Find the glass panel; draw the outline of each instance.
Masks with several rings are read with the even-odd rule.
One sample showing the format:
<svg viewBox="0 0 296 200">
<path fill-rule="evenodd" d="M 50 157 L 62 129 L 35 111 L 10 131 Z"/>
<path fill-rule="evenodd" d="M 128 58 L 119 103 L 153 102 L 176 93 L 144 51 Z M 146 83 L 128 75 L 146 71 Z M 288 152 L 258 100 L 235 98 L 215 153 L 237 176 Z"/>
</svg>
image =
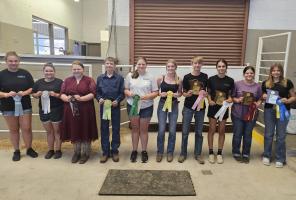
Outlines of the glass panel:
<svg viewBox="0 0 296 200">
<path fill-rule="evenodd" d="M 39 54 L 42 55 L 50 55 L 50 48 L 48 47 L 43 46 L 39 46 Z"/>
</svg>

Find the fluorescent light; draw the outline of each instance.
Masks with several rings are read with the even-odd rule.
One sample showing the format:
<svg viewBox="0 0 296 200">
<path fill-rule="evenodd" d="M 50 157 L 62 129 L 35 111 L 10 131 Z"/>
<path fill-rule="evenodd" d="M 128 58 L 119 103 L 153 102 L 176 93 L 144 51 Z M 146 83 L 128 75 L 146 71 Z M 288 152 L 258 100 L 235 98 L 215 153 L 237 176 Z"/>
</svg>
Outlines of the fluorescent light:
<svg viewBox="0 0 296 200">
<path fill-rule="evenodd" d="M 109 31 L 107 30 L 102 30 L 100 31 L 100 35 L 101 41 L 103 41 L 108 42 L 109 40 Z"/>
<path fill-rule="evenodd" d="M 79 2 L 79 0 L 74 0 L 74 2 Z"/>
</svg>

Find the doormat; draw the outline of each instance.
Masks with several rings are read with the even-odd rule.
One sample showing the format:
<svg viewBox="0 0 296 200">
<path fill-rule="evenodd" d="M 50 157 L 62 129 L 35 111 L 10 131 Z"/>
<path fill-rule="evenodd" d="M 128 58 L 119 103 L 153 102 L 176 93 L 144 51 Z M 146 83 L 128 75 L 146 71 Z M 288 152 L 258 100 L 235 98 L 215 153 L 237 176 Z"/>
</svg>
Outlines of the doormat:
<svg viewBox="0 0 296 200">
<path fill-rule="evenodd" d="M 101 188 L 98 195 L 120 195 L 143 196 L 196 196 L 196 194 L 190 175 L 189 171 L 163 170 L 109 170 L 107 175 Z"/>
</svg>

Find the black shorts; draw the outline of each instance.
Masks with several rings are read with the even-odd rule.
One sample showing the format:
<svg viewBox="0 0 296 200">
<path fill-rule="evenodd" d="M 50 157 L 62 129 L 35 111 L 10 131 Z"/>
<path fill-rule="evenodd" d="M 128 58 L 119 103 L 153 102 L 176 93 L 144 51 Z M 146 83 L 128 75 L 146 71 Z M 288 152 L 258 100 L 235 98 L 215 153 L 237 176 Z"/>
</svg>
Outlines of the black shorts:
<svg viewBox="0 0 296 200">
<path fill-rule="evenodd" d="M 47 114 L 44 114 L 42 110 L 40 108 L 39 113 L 40 119 L 43 123 L 50 122 L 56 123 L 62 121 L 63 111 L 63 107 L 58 107 L 56 108 L 51 108 L 51 112 Z"/>
<path fill-rule="evenodd" d="M 151 106 L 146 108 L 140 109 L 139 116 L 141 118 L 151 118 L 153 114 L 153 105 Z M 129 114 L 131 109 L 131 105 L 127 104 L 127 112 L 129 116 Z"/>
<path fill-rule="evenodd" d="M 218 105 L 213 105 L 215 106 L 210 106 L 208 107 L 208 111 L 207 115 L 210 119 L 211 118 L 215 119 L 215 116 L 216 114 L 222 106 Z M 223 117 L 223 120 L 226 120 L 229 116 L 229 107 Z"/>
</svg>

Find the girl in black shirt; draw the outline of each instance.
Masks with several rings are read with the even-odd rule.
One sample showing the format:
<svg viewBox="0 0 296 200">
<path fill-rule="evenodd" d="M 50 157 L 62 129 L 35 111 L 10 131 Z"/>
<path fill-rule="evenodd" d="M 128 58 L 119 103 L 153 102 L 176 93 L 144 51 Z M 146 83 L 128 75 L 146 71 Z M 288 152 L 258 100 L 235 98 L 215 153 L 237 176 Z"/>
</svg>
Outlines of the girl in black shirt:
<svg viewBox="0 0 296 200">
<path fill-rule="evenodd" d="M 0 89 L 1 111 L 6 121 L 7 125 L 9 129 L 11 142 L 15 150 L 12 159 L 14 161 L 19 161 L 20 159 L 19 140 L 20 136 L 19 129 L 21 129 L 22 134 L 23 138 L 27 151 L 27 155 L 34 158 L 39 155 L 31 148 L 32 142 L 32 127 L 31 123 L 32 119 L 32 107 L 30 98 L 30 94 L 34 83 L 33 79 L 31 75 L 28 71 L 19 68 L 20 57 L 14 52 L 7 52 L 5 58 L 7 69 L 2 70 L 0 73 Z"/>
<path fill-rule="evenodd" d="M 209 78 L 208 85 L 208 94 L 209 92 L 208 99 L 209 105 L 208 112 L 207 116 L 209 117 L 209 130 L 208 134 L 209 156 L 209 163 L 215 163 L 215 158 L 213 150 L 213 146 L 214 134 L 216 130 L 217 119 L 215 117 L 216 114 L 222 106 L 224 101 L 231 103 L 232 101 L 231 94 L 234 87 L 234 80 L 226 75 L 227 67 L 227 62 L 223 59 L 219 59 L 216 64 L 218 74 Z M 225 128 L 226 120 L 228 117 L 228 108 L 223 117 L 223 120 L 218 122 L 218 131 L 219 135 L 218 144 L 217 163 L 222 165 L 223 161 L 222 152 L 224 144 L 225 136 Z"/>
</svg>

